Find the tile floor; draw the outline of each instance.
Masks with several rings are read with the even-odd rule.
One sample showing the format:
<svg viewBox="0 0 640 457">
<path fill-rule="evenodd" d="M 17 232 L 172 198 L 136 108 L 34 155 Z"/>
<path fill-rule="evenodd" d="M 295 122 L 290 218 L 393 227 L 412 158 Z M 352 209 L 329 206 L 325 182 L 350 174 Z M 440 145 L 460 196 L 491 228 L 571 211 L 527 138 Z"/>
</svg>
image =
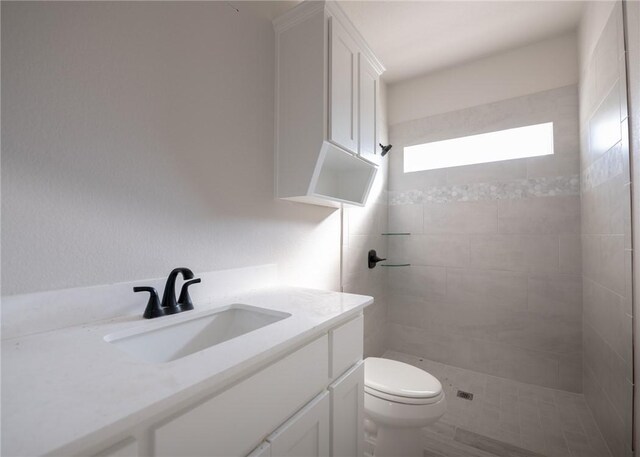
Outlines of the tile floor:
<svg viewBox="0 0 640 457">
<path fill-rule="evenodd" d="M 447 396 L 447 412 L 439 422 L 424 429 L 425 457 L 541 457 L 612 457 L 582 395 L 540 387 L 459 368 L 393 351 L 387 351 L 383 357 L 402 361 L 426 370 L 440 380 Z M 471 401 L 456 397 L 458 390 L 470 392 L 475 396 Z"/>
</svg>

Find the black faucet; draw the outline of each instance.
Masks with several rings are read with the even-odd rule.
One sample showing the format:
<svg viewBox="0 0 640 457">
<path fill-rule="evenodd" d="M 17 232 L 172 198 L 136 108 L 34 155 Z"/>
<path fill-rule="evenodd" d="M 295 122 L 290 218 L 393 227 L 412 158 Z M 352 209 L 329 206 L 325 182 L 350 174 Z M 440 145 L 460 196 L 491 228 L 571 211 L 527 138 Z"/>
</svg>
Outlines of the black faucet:
<svg viewBox="0 0 640 457">
<path fill-rule="evenodd" d="M 194 275 L 190 269 L 183 267 L 172 270 L 167 279 L 163 295 L 162 302 L 159 301 L 157 291 L 152 287 L 134 287 L 134 292 L 149 292 L 150 296 L 143 317 L 148 319 L 177 313 L 193 309 L 193 305 L 188 292 L 188 287 L 193 284 L 202 282 L 200 278 L 193 279 Z M 182 287 L 179 299 L 176 303 L 175 284 L 178 274 L 182 274 L 186 281 Z"/>
<path fill-rule="evenodd" d="M 185 280 L 190 280 L 194 278 L 194 274 L 190 269 L 183 267 L 173 269 L 168 277 L 166 282 L 161 305 L 166 314 L 173 314 L 178 313 L 181 311 L 176 300 L 175 291 L 175 284 L 178 274 L 182 274 Z"/>
</svg>

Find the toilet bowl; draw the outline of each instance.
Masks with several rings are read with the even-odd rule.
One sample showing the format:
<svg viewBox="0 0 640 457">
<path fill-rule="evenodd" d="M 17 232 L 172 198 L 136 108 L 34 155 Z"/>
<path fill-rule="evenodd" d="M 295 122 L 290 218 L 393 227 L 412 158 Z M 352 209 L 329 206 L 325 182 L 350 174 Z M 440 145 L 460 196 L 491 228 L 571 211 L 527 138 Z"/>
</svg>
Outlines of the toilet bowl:
<svg viewBox="0 0 640 457">
<path fill-rule="evenodd" d="M 434 377 L 425 371 L 402 362 L 381 358 L 368 357 L 365 361 L 365 426 L 366 440 L 376 457 L 417 457 L 423 455 L 420 429 L 435 422 L 446 412 L 446 402 L 441 383 Z"/>
</svg>

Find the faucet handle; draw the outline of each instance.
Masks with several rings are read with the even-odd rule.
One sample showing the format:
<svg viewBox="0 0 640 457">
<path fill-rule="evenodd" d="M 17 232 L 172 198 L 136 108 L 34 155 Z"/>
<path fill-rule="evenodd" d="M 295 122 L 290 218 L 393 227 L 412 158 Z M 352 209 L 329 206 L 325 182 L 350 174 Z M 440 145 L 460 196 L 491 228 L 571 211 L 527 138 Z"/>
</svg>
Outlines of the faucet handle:
<svg viewBox="0 0 640 457">
<path fill-rule="evenodd" d="M 182 287 L 178 302 L 178 306 L 180 307 L 181 311 L 191 310 L 195 308 L 194 307 L 190 296 L 188 292 L 188 287 L 193 284 L 200 283 L 202 278 L 195 278 L 197 279 L 192 279 L 185 282 Z"/>
<path fill-rule="evenodd" d="M 143 317 L 147 319 L 158 317 L 165 315 L 164 311 L 160 305 L 158 294 L 155 288 L 146 286 L 137 286 L 133 288 L 133 292 L 149 292 L 150 294 L 148 302 L 144 312 Z"/>
</svg>

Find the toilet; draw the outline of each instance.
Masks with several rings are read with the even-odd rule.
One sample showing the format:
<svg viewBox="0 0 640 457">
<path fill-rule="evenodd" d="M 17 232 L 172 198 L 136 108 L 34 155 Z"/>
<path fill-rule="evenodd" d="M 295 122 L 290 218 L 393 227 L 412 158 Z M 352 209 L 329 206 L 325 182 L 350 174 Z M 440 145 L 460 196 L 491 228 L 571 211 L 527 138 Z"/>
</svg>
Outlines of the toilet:
<svg viewBox="0 0 640 457">
<path fill-rule="evenodd" d="M 433 376 L 425 371 L 406 363 L 382 358 L 368 357 L 365 361 L 365 398 L 364 402 L 365 418 L 365 440 L 368 453 L 378 457 L 416 457 L 424 455 L 421 440 L 421 428 L 436 422 L 446 411 L 446 402 L 441 383 Z"/>
</svg>

